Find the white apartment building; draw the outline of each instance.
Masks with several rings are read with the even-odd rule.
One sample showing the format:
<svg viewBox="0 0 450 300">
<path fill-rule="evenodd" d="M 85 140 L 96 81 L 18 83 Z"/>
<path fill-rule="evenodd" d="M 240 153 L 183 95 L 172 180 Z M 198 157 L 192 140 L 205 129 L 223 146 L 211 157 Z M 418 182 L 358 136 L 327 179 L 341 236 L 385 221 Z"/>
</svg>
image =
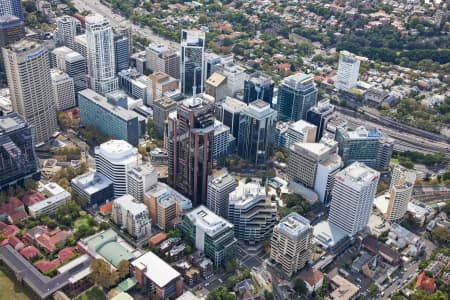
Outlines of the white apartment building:
<svg viewBox="0 0 450 300">
<path fill-rule="evenodd" d="M 118 79 L 116 76 L 114 43 L 114 36 L 110 22 L 104 17 L 98 14 L 91 14 L 86 17 L 86 30 L 87 50 L 88 72 L 90 79 L 92 89 L 103 95 L 118 89 Z"/>
<path fill-rule="evenodd" d="M 52 82 L 50 72 L 50 63 L 48 51 L 43 45 L 31 40 L 24 39 L 2 49 L 6 75 L 10 92 L 11 100 L 14 111 L 19 113 L 24 116 L 28 123 L 34 127 L 34 142 L 37 144 L 43 142 L 47 142 L 52 135 L 57 131 L 56 107 L 52 92 Z"/>
<path fill-rule="evenodd" d="M 55 34 L 56 41 L 58 45 L 66 46 L 69 48 L 73 49 L 74 45 L 74 39 L 76 35 L 76 31 L 77 21 L 74 17 L 66 15 L 56 18 L 56 25 L 57 26 Z"/>
<path fill-rule="evenodd" d="M 401 165 L 397 164 L 394 168 L 392 172 L 392 176 L 391 181 L 389 192 L 389 199 L 388 206 L 386 214 L 386 218 L 390 221 L 397 221 L 402 219 L 407 210 L 409 202 L 411 198 L 416 178 L 415 172 L 407 169 Z"/>
<path fill-rule="evenodd" d="M 293 123 L 289 124 L 287 132 L 287 142 L 286 147 L 288 148 L 295 143 L 314 143 L 316 135 L 317 130 L 317 126 L 303 120 L 300 120 Z"/>
<path fill-rule="evenodd" d="M 113 182 L 114 197 L 119 197 L 127 193 L 127 175 L 128 171 L 137 166 L 139 163 L 140 158 L 136 148 L 132 146 L 124 140 L 111 140 L 106 142 L 95 148 L 95 156 L 97 172 L 103 175 Z"/>
<path fill-rule="evenodd" d="M 237 188 L 229 194 L 228 214 L 227 219 L 234 225 L 235 237 L 240 240 L 251 245 L 255 245 L 269 238 L 275 225 L 277 211 L 276 204 L 272 203 L 270 199 L 266 194 L 265 187 L 256 182 L 245 183 L 242 180 Z"/>
<path fill-rule="evenodd" d="M 146 165 L 141 165 L 131 168 L 127 173 L 127 193 L 134 197 L 138 202 L 143 202 L 144 198 L 144 193 L 151 189 L 155 185 L 157 184 L 158 176 L 156 171 L 151 164 L 144 164 Z"/>
<path fill-rule="evenodd" d="M 279 224 L 274 227 L 271 242 L 271 251 L 270 258 L 278 264 L 280 265 L 284 273 L 290 276 L 305 266 L 305 264 L 312 260 L 313 248 L 313 229 L 310 224 L 309 220 L 296 213 L 291 213 L 280 220 Z"/>
<path fill-rule="evenodd" d="M 358 80 L 360 64 L 361 61 L 367 60 L 366 58 L 357 56 L 356 55 L 345 50 L 340 52 L 338 69 L 337 74 L 337 78 L 335 83 L 335 87 L 340 90 L 344 90 L 346 91 L 352 88 L 356 87 L 357 80 Z"/>
<path fill-rule="evenodd" d="M 54 214 L 58 208 L 67 204 L 71 199 L 71 194 L 56 183 L 50 183 L 44 186 L 43 193 L 49 198 L 47 198 L 28 207 L 28 211 L 30 216 L 34 218 L 37 218 L 44 214 L 50 216 Z"/>
<path fill-rule="evenodd" d="M 376 192 L 380 174 L 363 163 L 355 162 L 336 174 L 335 181 L 332 193 L 332 197 L 328 221 L 345 231 L 348 235 L 353 236 L 358 232 L 367 226 L 372 209 L 374 198 Z"/>
<path fill-rule="evenodd" d="M 229 194 L 234 191 L 238 184 L 234 177 L 230 175 L 226 169 L 224 169 L 209 176 L 208 181 L 207 197 L 207 201 L 206 205 L 211 211 L 220 216 L 226 218 L 228 214 L 228 206 Z"/>
<path fill-rule="evenodd" d="M 114 223 L 120 226 L 125 228 L 130 235 L 138 239 L 148 237 L 151 233 L 151 221 L 149 217 L 148 209 L 146 205 L 140 202 L 136 201 L 131 195 L 126 194 L 114 200 L 112 210 L 112 219 Z"/>
</svg>

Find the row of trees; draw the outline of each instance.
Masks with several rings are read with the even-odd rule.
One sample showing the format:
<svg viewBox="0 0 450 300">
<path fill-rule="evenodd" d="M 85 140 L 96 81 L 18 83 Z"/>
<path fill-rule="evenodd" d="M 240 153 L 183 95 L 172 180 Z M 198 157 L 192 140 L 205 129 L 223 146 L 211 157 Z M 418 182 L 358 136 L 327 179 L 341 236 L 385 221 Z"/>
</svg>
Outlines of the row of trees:
<svg viewBox="0 0 450 300">
<path fill-rule="evenodd" d="M 88 278 L 91 282 L 103 288 L 109 288 L 116 285 L 120 279 L 124 279 L 127 275 L 128 277 L 130 264 L 127 260 L 120 261 L 116 271 L 110 267 L 109 263 L 102 259 L 94 259 L 91 261 L 90 268 L 91 272 Z"/>
</svg>

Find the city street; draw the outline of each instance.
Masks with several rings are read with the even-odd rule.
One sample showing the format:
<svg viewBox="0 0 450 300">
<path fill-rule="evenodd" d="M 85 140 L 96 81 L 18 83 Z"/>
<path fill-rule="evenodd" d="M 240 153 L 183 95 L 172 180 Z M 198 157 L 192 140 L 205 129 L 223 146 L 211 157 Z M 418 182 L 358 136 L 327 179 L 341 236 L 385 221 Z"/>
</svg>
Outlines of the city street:
<svg viewBox="0 0 450 300">
<path fill-rule="evenodd" d="M 86 10 L 94 13 L 98 13 L 103 15 L 108 18 L 111 23 L 114 27 L 126 27 L 131 29 L 132 33 L 139 35 L 157 43 L 163 44 L 173 49 L 179 49 L 180 45 L 178 43 L 170 41 L 153 33 L 153 31 L 147 27 L 142 27 L 132 23 L 131 21 L 122 16 L 118 14 L 113 13 L 112 9 L 107 6 L 103 4 L 98 0 L 73 0 L 74 6 L 80 11 Z"/>
</svg>

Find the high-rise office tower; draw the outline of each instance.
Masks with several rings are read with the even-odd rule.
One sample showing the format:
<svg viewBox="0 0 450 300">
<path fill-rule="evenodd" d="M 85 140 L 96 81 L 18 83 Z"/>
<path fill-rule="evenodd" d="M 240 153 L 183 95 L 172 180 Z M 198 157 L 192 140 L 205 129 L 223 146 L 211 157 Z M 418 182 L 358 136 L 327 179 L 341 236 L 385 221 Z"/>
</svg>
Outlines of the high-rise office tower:
<svg viewBox="0 0 450 300">
<path fill-rule="evenodd" d="M 15 16 L 21 20 L 23 23 L 24 19 L 22 8 L 22 5 L 21 0 L 0 0 L 0 16 L 7 16 L 5 15 Z"/>
<path fill-rule="evenodd" d="M 34 138 L 35 143 L 46 142 L 57 129 L 56 107 L 52 92 L 52 85 L 50 71 L 50 65 L 48 51 L 41 45 L 34 41 L 24 39 L 16 43 L 10 45 L 3 49 L 3 55 L 8 83 L 10 90 L 13 109 L 25 117 L 28 123 L 34 127 Z"/>
<path fill-rule="evenodd" d="M 416 178 L 415 172 L 407 169 L 397 164 L 393 169 L 391 181 L 389 191 L 389 201 L 387 210 L 386 214 L 386 218 L 390 221 L 398 221 L 402 219 L 407 210 L 408 204 L 411 198 Z"/>
<path fill-rule="evenodd" d="M 207 100 L 199 97 L 189 98 L 179 103 L 177 110 L 177 119 L 169 118 L 168 157 L 168 183 L 177 190 L 191 198 L 194 206 L 202 203 L 206 203 L 207 181 L 212 169 L 213 157 L 214 121 L 214 105 Z"/>
<path fill-rule="evenodd" d="M 88 60 L 88 44 L 86 34 L 80 34 L 82 35 L 77 35 L 74 39 L 74 50 L 79 53 Z"/>
<path fill-rule="evenodd" d="M 332 193 L 332 197 L 328 222 L 334 225 L 345 231 L 348 235 L 353 236 L 358 232 L 366 227 L 368 223 L 380 175 L 378 172 L 368 167 L 363 163 L 359 162 L 355 162 L 336 174 L 335 181 Z"/>
<path fill-rule="evenodd" d="M 76 33 L 77 20 L 73 17 L 66 15 L 56 18 L 56 22 L 57 30 L 56 28 L 55 38 L 58 46 L 65 46 L 71 49 L 75 48 L 74 47 L 74 40 Z"/>
<path fill-rule="evenodd" d="M 114 197 L 117 198 L 127 193 L 127 174 L 131 169 L 139 164 L 139 155 L 136 148 L 135 148 L 125 141 L 121 140 L 111 140 L 106 142 L 95 148 L 95 154 L 96 168 L 97 172 L 103 175 L 113 182 Z"/>
<path fill-rule="evenodd" d="M 101 94 L 105 94 L 114 91 L 118 89 L 118 80 L 116 76 L 115 59 L 113 32 L 110 22 L 104 17 L 98 14 L 93 14 L 86 17 L 86 27 L 87 49 L 88 72 L 91 83 L 91 88 Z"/>
<path fill-rule="evenodd" d="M 278 111 L 278 119 L 282 121 L 296 121 L 301 119 L 306 120 L 307 111 L 316 104 L 318 92 L 311 74 L 298 73 L 285 78 L 279 88 L 277 105 Z"/>
<path fill-rule="evenodd" d="M 128 69 L 130 57 L 132 53 L 130 51 L 130 45 L 131 41 L 127 30 L 122 30 L 124 31 L 114 33 L 114 44 L 115 62 L 116 72 L 121 72 L 119 71 Z"/>
<path fill-rule="evenodd" d="M 238 138 L 238 153 L 244 158 L 256 164 L 265 163 L 269 157 L 272 146 L 271 144 L 273 131 L 275 127 L 276 111 L 270 108 L 270 104 L 261 100 L 256 100 L 248 105 L 240 114 Z"/>
<path fill-rule="evenodd" d="M 387 171 L 388 171 L 391 158 L 394 148 L 394 139 L 391 138 L 387 136 L 382 136 L 379 141 L 377 155 L 376 169 L 380 171 L 380 172 Z"/>
<path fill-rule="evenodd" d="M 4 116 L 0 116 L 0 190 L 7 189 L 8 186 L 18 183 L 23 183 L 25 179 L 31 178 L 35 180 L 40 180 L 40 173 L 38 167 L 38 162 L 35 155 L 34 145 L 32 137 L 32 131 L 24 117 L 14 112 Z"/>
<path fill-rule="evenodd" d="M 155 43 L 151 43 L 146 49 L 146 55 L 147 67 L 154 72 L 158 71 L 163 72 L 176 79 L 180 79 L 180 57 L 175 50 L 170 50 L 164 45 Z"/>
<path fill-rule="evenodd" d="M 206 203 L 208 208 L 216 214 L 222 217 L 226 218 L 228 214 L 228 208 L 229 194 L 234 191 L 238 184 L 234 177 L 230 175 L 226 169 L 215 172 L 214 174 L 209 176 L 208 182 L 207 199 Z"/>
<path fill-rule="evenodd" d="M 307 122 L 303 120 L 300 120 L 293 123 L 289 124 L 287 131 L 287 140 L 286 147 L 288 148 L 292 145 L 296 143 L 314 143 L 316 135 L 317 127 L 314 125 Z"/>
<path fill-rule="evenodd" d="M 258 183 L 253 182 L 247 183 L 241 182 L 237 188 L 229 194 L 228 214 L 227 219 L 234 225 L 235 237 L 240 240 L 251 245 L 255 245 L 271 237 L 272 230 L 276 222 L 276 212 L 277 214 L 276 204 L 272 203 L 269 197 L 266 195 L 265 188 Z"/>
<path fill-rule="evenodd" d="M 271 251 L 270 258 L 280 265 L 284 273 L 290 276 L 303 268 L 306 264 L 312 260 L 313 250 L 313 228 L 310 224 L 309 220 L 296 213 L 291 213 L 280 220 L 279 224 L 274 227 L 271 242 Z"/>
<path fill-rule="evenodd" d="M 225 157 L 232 149 L 235 145 L 236 140 L 230 133 L 230 128 L 219 121 L 215 119 L 214 124 L 214 139 L 213 152 L 213 156 L 215 160 Z"/>
<path fill-rule="evenodd" d="M 75 100 L 75 95 L 74 80 L 67 74 L 57 69 L 51 69 L 51 75 L 53 91 L 53 95 L 55 100 L 56 106 L 57 111 L 63 111 L 75 107 L 76 103 Z"/>
<path fill-rule="evenodd" d="M 202 93 L 204 88 L 205 74 L 205 60 L 204 56 L 205 40 L 205 32 L 197 30 L 182 30 L 181 35 L 181 49 L 180 72 L 180 88 L 182 93 L 186 95 L 190 95 Z"/>
<path fill-rule="evenodd" d="M 7 15 L 3 16 L 0 16 L 0 72 L 4 73 L 4 65 L 1 48 L 2 48 L 10 44 L 20 40 L 25 36 L 25 32 L 24 25 L 23 21 L 15 16 Z"/>
<path fill-rule="evenodd" d="M 150 96 L 149 94 L 150 103 L 162 97 L 166 93 L 171 91 L 175 91 L 178 87 L 178 80 L 174 78 L 163 72 L 157 71 L 148 76 L 148 79 L 150 83 Z"/>
<path fill-rule="evenodd" d="M 381 136 L 381 132 L 376 128 L 368 128 L 361 126 L 356 129 L 353 132 L 343 128 L 338 128 L 336 132 L 336 140 L 339 145 L 339 154 L 343 160 L 345 167 L 356 161 L 365 163 L 368 166 L 372 168 L 376 168 L 379 143 Z"/>
<path fill-rule="evenodd" d="M 230 128 L 230 131 L 234 138 L 238 139 L 239 127 L 240 113 L 248 106 L 243 102 L 231 97 L 227 97 L 219 103 L 216 102 L 217 109 L 216 110 L 217 118 L 224 124 Z"/>
<path fill-rule="evenodd" d="M 357 81 L 359 73 L 360 64 L 361 60 L 366 60 L 366 58 L 360 57 L 356 55 L 345 50 L 340 52 L 339 63 L 337 74 L 337 78 L 335 83 L 335 87 L 340 90 L 344 90 L 346 91 L 356 86 Z"/>
<path fill-rule="evenodd" d="M 331 147 L 323 143 L 293 143 L 289 149 L 289 157 L 288 170 L 287 172 L 289 179 L 301 184 L 310 189 L 316 189 L 316 183 L 318 179 L 327 182 L 331 173 L 343 166 L 341 160 L 337 158 L 336 147 Z M 320 178 L 316 178 L 319 176 L 318 169 L 320 165 L 330 165 L 330 169 L 328 174 L 324 173 L 320 174 Z"/>
<path fill-rule="evenodd" d="M 317 126 L 317 130 L 315 140 L 317 142 L 319 142 L 325 130 L 326 130 L 329 119 L 333 116 L 335 108 L 334 105 L 330 104 L 330 99 L 323 99 L 318 101 L 317 105 L 310 108 L 307 112 L 306 121 Z"/>
<path fill-rule="evenodd" d="M 209 57 L 205 54 L 206 68 L 207 70 L 205 78 L 209 79 L 213 73 L 218 73 L 222 75 L 226 78 L 224 85 L 224 93 L 229 96 L 234 96 L 238 92 L 242 92 L 244 85 L 245 80 L 250 76 L 246 72 L 245 68 L 235 63 L 233 55 L 231 54 L 224 56 L 219 57 L 218 61 L 215 59 L 211 60 L 211 54 L 207 53 Z M 209 72 L 214 71 L 211 73 L 207 73 L 209 69 Z"/>
<path fill-rule="evenodd" d="M 167 136 L 167 131 L 168 117 L 170 113 L 177 110 L 177 102 L 167 97 L 163 97 L 153 102 L 153 113 L 154 127 L 158 136 L 161 138 Z"/>
<path fill-rule="evenodd" d="M 270 76 L 258 71 L 250 75 L 248 79 L 244 81 L 244 96 L 243 101 L 247 104 L 257 100 L 262 100 L 268 103 L 272 106 L 272 102 L 274 90 L 274 82 Z"/>
<path fill-rule="evenodd" d="M 57 48 L 52 51 L 52 56 L 54 56 L 54 67 L 64 72 L 71 77 L 74 81 L 75 93 L 76 93 L 87 88 L 86 73 L 87 67 L 86 63 L 86 59 L 79 53 L 68 48 L 66 46 Z"/>
<path fill-rule="evenodd" d="M 144 164 L 133 167 L 127 173 L 127 193 L 134 197 L 138 202 L 143 202 L 144 198 L 144 194 L 154 186 L 157 184 L 158 176 L 156 171 L 151 164 Z"/>
</svg>

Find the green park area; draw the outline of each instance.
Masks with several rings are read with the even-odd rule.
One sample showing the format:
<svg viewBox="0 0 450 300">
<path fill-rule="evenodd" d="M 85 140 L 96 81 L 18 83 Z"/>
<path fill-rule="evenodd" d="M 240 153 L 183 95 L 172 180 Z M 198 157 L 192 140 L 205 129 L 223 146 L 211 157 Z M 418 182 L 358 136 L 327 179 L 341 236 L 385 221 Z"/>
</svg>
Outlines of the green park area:
<svg viewBox="0 0 450 300">
<path fill-rule="evenodd" d="M 0 298 L 4 299 L 19 300 L 28 300 L 32 299 L 24 290 L 20 285 L 15 283 L 7 274 L 0 269 L 0 291 L 1 296 Z"/>
<path fill-rule="evenodd" d="M 103 292 L 97 287 L 92 287 L 92 288 L 79 295 L 76 299 L 77 300 L 100 300 L 105 299 L 105 296 Z"/>
</svg>

